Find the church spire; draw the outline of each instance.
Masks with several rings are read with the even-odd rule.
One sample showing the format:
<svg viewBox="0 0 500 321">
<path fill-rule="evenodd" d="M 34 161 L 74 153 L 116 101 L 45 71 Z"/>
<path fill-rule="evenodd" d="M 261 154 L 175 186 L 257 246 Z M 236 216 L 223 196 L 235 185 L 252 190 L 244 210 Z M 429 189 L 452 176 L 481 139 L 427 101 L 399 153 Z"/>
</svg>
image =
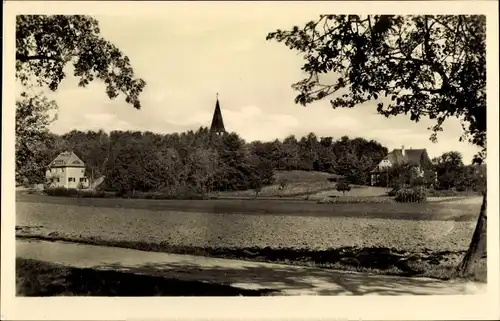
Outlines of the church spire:
<svg viewBox="0 0 500 321">
<path fill-rule="evenodd" d="M 222 115 L 218 98 L 218 92 L 216 95 L 216 103 L 213 117 L 210 129 L 210 131 L 215 133 L 218 135 L 220 135 L 226 132 L 224 127 Z"/>
</svg>

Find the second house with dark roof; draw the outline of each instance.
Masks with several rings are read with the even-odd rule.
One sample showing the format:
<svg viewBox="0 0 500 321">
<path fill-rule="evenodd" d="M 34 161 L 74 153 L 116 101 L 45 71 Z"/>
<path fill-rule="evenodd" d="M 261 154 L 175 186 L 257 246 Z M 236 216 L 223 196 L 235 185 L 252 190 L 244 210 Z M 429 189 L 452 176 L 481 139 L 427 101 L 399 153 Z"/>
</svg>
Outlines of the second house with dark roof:
<svg viewBox="0 0 500 321">
<path fill-rule="evenodd" d="M 371 173 L 371 185 L 380 185 L 380 182 L 383 181 L 383 174 L 387 172 L 392 166 L 408 164 L 413 166 L 422 177 L 425 171 L 433 171 L 433 167 L 432 162 L 428 154 L 426 149 L 405 149 L 403 145 L 401 149 L 395 149 L 388 154 L 376 167 Z"/>
</svg>

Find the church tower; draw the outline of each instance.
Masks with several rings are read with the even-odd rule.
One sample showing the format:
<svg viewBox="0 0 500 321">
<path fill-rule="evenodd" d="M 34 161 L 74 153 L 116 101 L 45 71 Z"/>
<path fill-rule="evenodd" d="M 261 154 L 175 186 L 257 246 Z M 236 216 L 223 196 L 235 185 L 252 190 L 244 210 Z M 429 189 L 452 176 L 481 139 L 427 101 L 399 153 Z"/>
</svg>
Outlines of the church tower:
<svg viewBox="0 0 500 321">
<path fill-rule="evenodd" d="M 218 94 L 217 93 L 217 98 L 215 108 L 211 125 L 210 130 L 210 132 L 214 133 L 218 135 L 222 135 L 222 134 L 226 133 L 224 126 L 222 115 L 218 98 Z"/>
</svg>

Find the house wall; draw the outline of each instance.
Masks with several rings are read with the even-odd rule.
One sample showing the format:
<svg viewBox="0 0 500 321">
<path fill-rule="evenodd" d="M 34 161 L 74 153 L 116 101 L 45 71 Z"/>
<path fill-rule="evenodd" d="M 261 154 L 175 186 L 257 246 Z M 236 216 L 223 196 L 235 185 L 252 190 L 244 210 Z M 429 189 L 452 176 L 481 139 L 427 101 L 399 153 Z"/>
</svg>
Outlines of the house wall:
<svg viewBox="0 0 500 321">
<path fill-rule="evenodd" d="M 392 165 L 392 164 L 389 160 L 385 159 L 381 161 L 378 166 L 380 168 L 384 168 L 391 167 Z"/>
<path fill-rule="evenodd" d="M 80 167 L 56 167 L 51 169 L 46 174 L 47 178 L 51 177 L 57 177 L 56 181 L 52 182 L 54 187 L 76 188 L 80 187 L 79 186 L 80 181 L 85 189 L 89 186 L 89 180 L 85 176 L 85 169 Z"/>
<path fill-rule="evenodd" d="M 50 168 L 50 169 L 46 171 L 46 176 L 47 180 L 52 179 L 52 187 L 65 187 L 65 183 L 64 176 L 65 176 L 64 172 L 65 168 L 57 167 L 53 168 Z"/>
</svg>

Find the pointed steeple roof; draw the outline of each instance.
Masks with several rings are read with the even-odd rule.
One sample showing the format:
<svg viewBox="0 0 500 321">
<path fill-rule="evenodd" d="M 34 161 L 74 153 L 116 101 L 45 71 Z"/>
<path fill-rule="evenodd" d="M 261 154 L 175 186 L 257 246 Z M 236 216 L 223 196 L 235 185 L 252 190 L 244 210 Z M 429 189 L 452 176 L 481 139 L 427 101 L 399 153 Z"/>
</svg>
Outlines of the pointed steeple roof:
<svg viewBox="0 0 500 321">
<path fill-rule="evenodd" d="M 211 132 L 220 133 L 226 133 L 224 125 L 221 111 L 219 101 L 217 96 L 217 98 L 215 108 L 211 125 L 210 130 Z"/>
</svg>

